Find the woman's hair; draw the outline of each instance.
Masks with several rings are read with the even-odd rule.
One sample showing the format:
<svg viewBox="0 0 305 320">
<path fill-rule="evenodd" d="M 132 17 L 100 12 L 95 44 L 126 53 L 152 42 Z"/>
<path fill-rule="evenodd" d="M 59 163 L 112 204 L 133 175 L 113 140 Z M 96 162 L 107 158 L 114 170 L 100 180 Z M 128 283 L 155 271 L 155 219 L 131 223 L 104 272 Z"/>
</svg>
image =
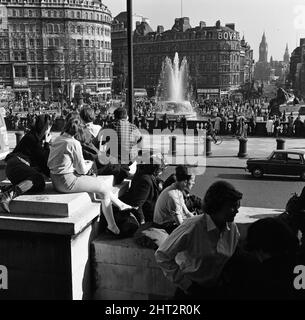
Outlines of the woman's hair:
<svg viewBox="0 0 305 320">
<path fill-rule="evenodd" d="M 82 121 L 78 112 L 76 111 L 72 111 L 74 112 L 71 112 L 67 115 L 65 123 L 63 130 L 63 132 L 70 134 L 72 136 L 73 136 L 80 131 L 79 130 L 82 125 Z"/>
<path fill-rule="evenodd" d="M 42 115 L 38 115 L 34 121 L 33 125 L 32 126 L 32 131 L 33 131 L 39 135 L 41 134 L 44 129 L 52 125 L 52 119 L 50 115 L 48 114 L 40 114 Z"/>
<path fill-rule="evenodd" d="M 89 106 L 85 106 L 81 109 L 80 114 L 80 116 L 85 123 L 93 122 L 94 121 L 96 117 L 95 118 L 95 113 L 93 109 Z"/>
<path fill-rule="evenodd" d="M 211 185 L 207 191 L 203 200 L 203 209 L 207 214 L 212 215 L 216 213 L 221 209 L 225 202 L 234 202 L 242 199 L 242 193 L 235 189 L 233 185 L 225 181 L 217 181 Z"/>
</svg>

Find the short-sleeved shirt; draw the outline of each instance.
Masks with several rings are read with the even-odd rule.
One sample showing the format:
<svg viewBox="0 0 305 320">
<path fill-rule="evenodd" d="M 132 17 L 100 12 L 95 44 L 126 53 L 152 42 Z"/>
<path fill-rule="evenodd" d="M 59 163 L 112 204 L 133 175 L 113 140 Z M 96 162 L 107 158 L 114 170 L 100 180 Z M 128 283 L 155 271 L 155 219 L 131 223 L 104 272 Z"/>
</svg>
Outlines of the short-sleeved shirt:
<svg viewBox="0 0 305 320">
<path fill-rule="evenodd" d="M 164 190 L 163 190 L 158 199 L 155 206 L 154 213 L 154 217 L 153 219 L 155 223 L 162 224 L 169 222 L 176 222 L 176 216 L 181 216 L 184 221 L 187 217 L 183 209 L 183 205 L 185 205 L 185 203 L 182 191 L 177 188 L 175 183 L 174 183 L 168 187 Z"/>
</svg>

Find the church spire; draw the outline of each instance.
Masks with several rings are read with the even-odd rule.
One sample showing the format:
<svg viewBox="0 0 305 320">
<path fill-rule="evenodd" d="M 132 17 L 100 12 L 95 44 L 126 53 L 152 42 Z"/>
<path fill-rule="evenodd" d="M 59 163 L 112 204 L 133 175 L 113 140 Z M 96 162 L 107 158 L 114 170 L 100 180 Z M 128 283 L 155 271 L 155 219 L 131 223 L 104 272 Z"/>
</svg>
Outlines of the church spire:
<svg viewBox="0 0 305 320">
<path fill-rule="evenodd" d="M 288 48 L 288 44 L 287 42 L 285 51 L 284 56 L 284 61 L 285 63 L 289 63 L 290 59 L 289 49 Z"/>
</svg>

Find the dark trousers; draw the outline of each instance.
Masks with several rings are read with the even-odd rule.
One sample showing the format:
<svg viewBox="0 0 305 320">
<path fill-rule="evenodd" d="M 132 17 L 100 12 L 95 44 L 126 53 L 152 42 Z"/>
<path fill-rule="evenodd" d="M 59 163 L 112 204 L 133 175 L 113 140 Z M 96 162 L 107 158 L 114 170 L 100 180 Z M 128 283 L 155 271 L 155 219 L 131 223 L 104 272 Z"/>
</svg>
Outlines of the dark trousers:
<svg viewBox="0 0 305 320">
<path fill-rule="evenodd" d="M 6 171 L 6 175 L 13 185 L 17 185 L 22 182 L 26 180 L 32 181 L 32 186 L 30 190 L 21 190 L 24 192 L 28 191 L 35 192 L 40 192 L 44 190 L 45 186 L 45 180 L 43 175 L 36 169 L 27 164 L 26 161 L 22 161 L 19 157 L 15 156 L 11 156 L 7 161 Z"/>
</svg>

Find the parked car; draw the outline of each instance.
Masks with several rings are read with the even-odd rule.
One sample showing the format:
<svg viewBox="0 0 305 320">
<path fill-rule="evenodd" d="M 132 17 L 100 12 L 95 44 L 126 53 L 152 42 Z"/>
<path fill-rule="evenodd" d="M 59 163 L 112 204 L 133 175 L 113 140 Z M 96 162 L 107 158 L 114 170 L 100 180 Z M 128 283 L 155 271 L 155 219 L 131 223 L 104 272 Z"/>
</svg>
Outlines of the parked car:
<svg viewBox="0 0 305 320">
<path fill-rule="evenodd" d="M 265 174 L 281 175 L 298 176 L 303 180 L 305 180 L 305 149 L 291 149 L 289 150 L 276 150 L 271 153 L 269 157 L 263 158 L 254 158 L 248 159 L 247 164 L 246 171 L 251 172 L 252 176 L 256 178 L 260 178 Z"/>
</svg>

